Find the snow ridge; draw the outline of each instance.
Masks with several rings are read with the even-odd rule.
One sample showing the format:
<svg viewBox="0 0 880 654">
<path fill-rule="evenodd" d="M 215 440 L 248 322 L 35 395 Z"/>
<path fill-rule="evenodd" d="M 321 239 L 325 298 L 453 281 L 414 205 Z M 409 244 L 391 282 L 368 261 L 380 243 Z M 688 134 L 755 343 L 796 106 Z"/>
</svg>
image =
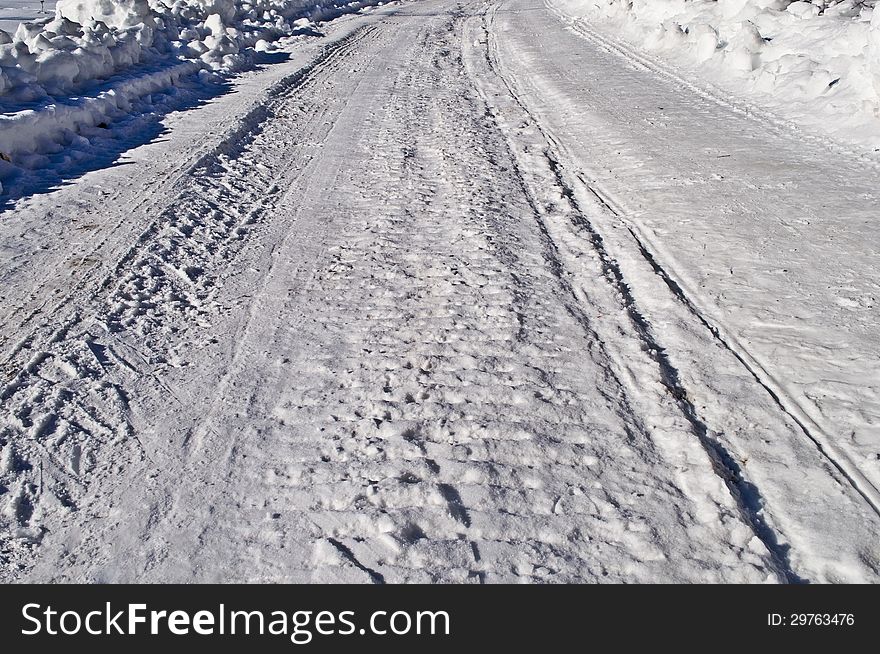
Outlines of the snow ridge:
<svg viewBox="0 0 880 654">
<path fill-rule="evenodd" d="M 197 61 L 210 70 L 230 70 L 247 61 L 246 50 L 265 49 L 275 40 L 343 8 L 364 6 L 367 2 L 342 0 L 254 0 L 247 2 L 228 0 L 78 0 L 59 0 L 54 18 L 22 23 L 13 35 L 0 31 L 0 94 L 5 102 L 34 100 L 47 95 L 71 91 L 96 80 L 106 79 L 137 64 L 170 58 Z"/>
<path fill-rule="evenodd" d="M 718 342 L 735 357 L 766 391 L 777 405 L 795 422 L 803 433 L 876 512 L 880 516 L 880 491 L 860 470 L 858 465 L 848 455 L 835 445 L 832 438 L 826 432 L 783 387 L 757 358 L 732 335 L 726 332 L 723 327 L 712 320 L 698 307 L 675 277 L 674 273 L 666 269 L 655 257 L 650 239 L 631 223 L 627 222 L 626 226 L 644 258 L 673 294 L 696 319 L 700 321 Z M 638 62 L 659 74 L 669 76 L 694 91 L 724 106 L 736 107 L 729 101 L 715 94 L 707 93 L 672 72 L 657 65 L 620 43 L 609 40 L 581 23 L 573 26 L 578 34 L 608 50 L 617 52 L 622 56 Z M 625 212 L 615 208 L 614 203 L 577 172 L 580 183 L 584 184 L 604 208 L 616 217 L 623 219 Z M 769 127 L 775 127 L 779 121 L 758 111 L 748 111 L 752 118 L 763 120 Z"/>
<path fill-rule="evenodd" d="M 569 16 L 603 25 L 638 47 L 656 53 L 731 91 L 751 98 L 802 127 L 871 149 L 880 148 L 880 12 L 875 11 L 875 0 L 814 0 L 810 2 L 783 0 L 548 0 L 549 4 Z"/>
<path fill-rule="evenodd" d="M 35 170 L 50 164 L 48 156 L 76 148 L 88 151 L 93 132 L 102 135 L 122 118 L 151 109 L 158 96 L 179 88 L 186 81 L 213 86 L 229 74 L 252 65 L 257 53 L 275 50 L 279 40 L 297 34 L 319 35 L 314 22 L 380 3 L 373 0 L 59 0 L 54 17 L 21 24 L 12 36 L 0 29 L 0 117 L 0 191 L 24 170 Z"/>
</svg>

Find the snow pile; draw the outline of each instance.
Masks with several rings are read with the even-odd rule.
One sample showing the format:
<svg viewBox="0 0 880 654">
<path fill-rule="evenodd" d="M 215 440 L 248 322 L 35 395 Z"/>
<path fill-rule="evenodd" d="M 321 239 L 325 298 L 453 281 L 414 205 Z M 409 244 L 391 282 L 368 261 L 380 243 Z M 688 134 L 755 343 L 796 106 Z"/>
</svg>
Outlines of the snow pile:
<svg viewBox="0 0 880 654">
<path fill-rule="evenodd" d="M 136 64 L 169 57 L 199 61 L 213 69 L 234 68 L 242 50 L 252 47 L 259 40 L 270 41 L 295 29 L 297 20 L 318 18 L 325 10 L 352 3 L 337 0 L 252 0 L 245 2 L 230 0 L 58 0 L 55 18 L 21 24 L 13 35 L 0 31 L 0 93 L 5 99 L 30 100 L 43 95 L 69 91 L 89 81 L 104 79 Z"/>
<path fill-rule="evenodd" d="M 58 0 L 54 17 L 19 25 L 13 35 L 0 30 L 0 128 L 0 185 L 22 168 L 38 168 L 46 164 L 46 157 L 82 140 L 90 128 L 106 125 L 140 105 L 150 104 L 150 95 L 174 87 L 182 78 L 216 82 L 219 75 L 236 71 L 251 63 L 254 52 L 272 50 L 279 39 L 308 28 L 315 21 L 380 2 L 373 0 Z"/>
<path fill-rule="evenodd" d="M 880 9 L 874 11 L 875 0 L 814 0 L 810 2 L 787 0 L 551 0 L 564 14 L 602 24 L 636 44 L 695 69 L 723 87 L 751 95 L 776 112 L 804 126 L 820 130 L 844 140 L 880 149 Z"/>
</svg>

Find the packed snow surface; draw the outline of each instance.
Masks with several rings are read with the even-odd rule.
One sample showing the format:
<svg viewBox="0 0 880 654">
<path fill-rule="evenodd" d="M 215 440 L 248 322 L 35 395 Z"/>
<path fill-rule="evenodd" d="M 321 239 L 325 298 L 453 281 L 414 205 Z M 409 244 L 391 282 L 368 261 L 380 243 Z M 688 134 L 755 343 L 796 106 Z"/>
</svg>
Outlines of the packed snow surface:
<svg viewBox="0 0 880 654">
<path fill-rule="evenodd" d="M 727 90 L 747 95 L 780 115 L 800 125 L 850 142 L 867 151 L 880 149 L 880 10 L 876 10 L 874 0 L 821 0 L 803 1 L 781 0 L 547 0 L 567 15 L 600 24 L 606 32 L 620 34 L 636 46 L 674 61 Z"/>
<path fill-rule="evenodd" d="M 133 55 L 103 81 L 59 77 L 59 89 L 13 109 L 21 129 L 0 133 L 7 186 L 0 224 L 0 581 L 541 582 L 855 582 L 880 580 L 880 338 L 876 325 L 880 273 L 877 208 L 880 168 L 868 157 L 806 132 L 619 38 L 616 26 L 577 19 L 542 0 L 419 0 L 352 12 L 273 41 L 273 29 L 297 31 L 296 19 L 222 3 L 61 3 L 57 17 L 32 38 L 39 45 L 51 23 L 75 44 L 96 32 L 113 36 L 103 47 Z M 121 97 L 138 98 L 80 126 L 70 112 Z"/>
</svg>

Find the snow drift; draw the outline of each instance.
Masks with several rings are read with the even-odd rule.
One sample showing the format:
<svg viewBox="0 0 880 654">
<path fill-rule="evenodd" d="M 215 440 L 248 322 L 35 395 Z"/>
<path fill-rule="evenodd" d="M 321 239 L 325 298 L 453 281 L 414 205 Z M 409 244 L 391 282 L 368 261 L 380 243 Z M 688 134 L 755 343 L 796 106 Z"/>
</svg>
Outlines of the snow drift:
<svg viewBox="0 0 880 654">
<path fill-rule="evenodd" d="M 31 100 L 45 95 L 73 90 L 87 82 L 105 79 L 136 64 L 169 57 L 199 61 L 215 70 L 234 67 L 243 50 L 253 47 L 259 40 L 269 42 L 305 23 L 341 6 L 355 4 L 344 0 L 257 0 L 238 2 L 231 0 L 58 0 L 55 18 L 21 24 L 13 35 L 0 31 L 0 90 L 3 100 Z"/>
<path fill-rule="evenodd" d="M 776 113 L 803 126 L 870 149 L 880 148 L 880 10 L 875 10 L 876 0 L 814 0 L 810 2 L 787 0 L 550 0 L 560 11 L 574 18 L 583 18 L 618 33 L 637 46 L 657 53 L 701 74 L 723 88 L 750 96 Z"/>
<path fill-rule="evenodd" d="M 0 29 L 0 142 L 0 185 L 20 169 L 44 166 L 46 153 L 53 153 L 83 139 L 83 132 L 132 110 L 143 98 L 177 84 L 182 78 L 210 81 L 248 65 L 255 51 L 271 50 L 277 40 L 309 27 L 313 21 L 380 2 L 366 0 L 58 0 L 54 17 L 21 24 L 13 35 Z"/>
</svg>

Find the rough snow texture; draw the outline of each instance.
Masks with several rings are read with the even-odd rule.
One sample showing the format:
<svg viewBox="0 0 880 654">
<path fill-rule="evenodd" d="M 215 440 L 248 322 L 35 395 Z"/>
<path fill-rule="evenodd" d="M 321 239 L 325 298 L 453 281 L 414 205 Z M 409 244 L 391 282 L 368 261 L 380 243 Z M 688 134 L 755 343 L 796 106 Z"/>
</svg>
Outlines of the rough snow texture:
<svg viewBox="0 0 880 654">
<path fill-rule="evenodd" d="M 260 38 L 289 33 L 294 29 L 293 20 L 341 3 L 329 2 L 315 4 L 301 0 L 256 0 L 252 3 L 236 3 L 231 0 L 176 0 L 166 3 L 161 0 L 59 0 L 54 18 L 21 24 L 13 35 L 2 33 L 0 40 L 5 42 L 0 53 L 0 91 L 6 99 L 30 100 L 46 94 L 66 91 L 91 81 L 104 79 L 136 64 L 170 56 L 200 60 L 212 68 L 233 67 L 241 50 L 252 46 Z"/>
<path fill-rule="evenodd" d="M 880 11 L 874 11 L 874 0 L 815 0 L 811 2 L 784 0 L 547 0 L 570 16 L 583 18 L 617 32 L 632 43 L 692 69 L 723 88 L 745 94 L 797 124 L 858 145 L 866 152 L 880 147 Z"/>
<path fill-rule="evenodd" d="M 259 0 L 248 2 L 222 0 L 58 0 L 54 17 L 20 24 L 13 35 L 0 30 L 0 132 L 0 188 L 22 168 L 36 168 L 46 164 L 46 156 L 84 140 L 89 129 L 112 122 L 155 93 L 175 86 L 181 78 L 201 75 L 204 82 L 216 81 L 216 75 L 242 68 L 250 62 L 254 51 L 269 51 L 277 40 L 308 28 L 313 22 L 344 10 L 354 10 L 377 2 L 370 0 Z"/>
<path fill-rule="evenodd" d="M 167 136 L 129 152 L 121 166 L 95 171 L 53 192 L 20 199 L 5 213 L 0 239 L 0 403 L 0 579 L 7 581 L 327 581 L 370 582 L 653 581 L 876 581 L 880 572 L 880 472 L 876 225 L 877 170 L 702 94 L 589 30 L 575 31 L 538 0 L 421 0 L 342 19 L 324 27 L 327 37 L 289 43 L 290 60 L 236 77 L 236 90 L 192 111 L 170 114 Z"/>
</svg>

